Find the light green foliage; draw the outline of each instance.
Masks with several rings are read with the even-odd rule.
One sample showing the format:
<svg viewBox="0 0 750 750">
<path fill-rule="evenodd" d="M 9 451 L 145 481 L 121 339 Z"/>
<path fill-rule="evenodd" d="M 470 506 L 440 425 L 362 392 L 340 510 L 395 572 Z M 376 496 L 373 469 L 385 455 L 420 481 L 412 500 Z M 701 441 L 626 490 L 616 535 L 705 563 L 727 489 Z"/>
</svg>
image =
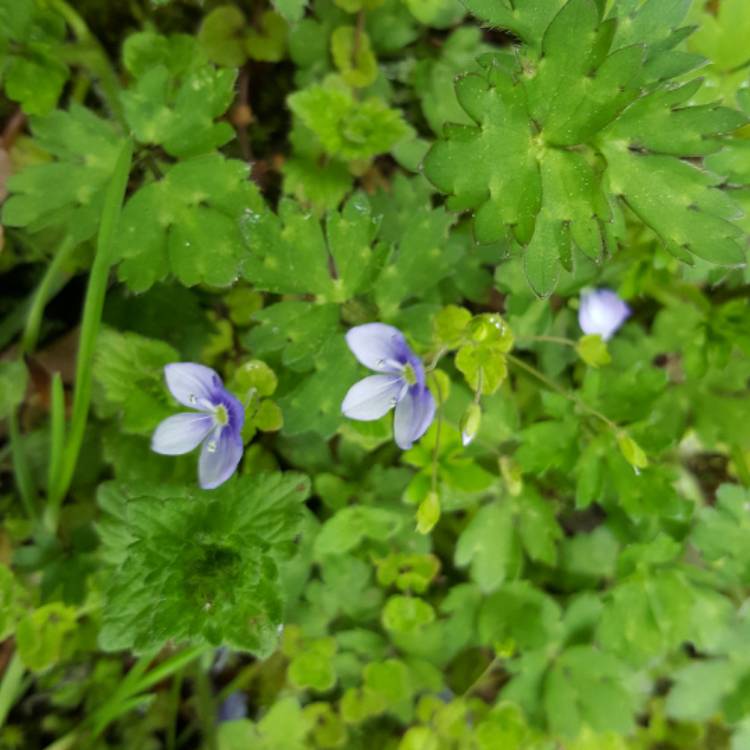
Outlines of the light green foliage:
<svg viewBox="0 0 750 750">
<path fill-rule="evenodd" d="M 5 639 L 15 631 L 17 623 L 23 615 L 26 596 L 24 590 L 11 571 L 5 564 L 0 564 L 0 638 Z"/>
<path fill-rule="evenodd" d="M 365 160 L 387 151 L 408 134 L 408 129 L 397 110 L 388 108 L 379 98 L 371 97 L 360 101 L 354 98 L 349 90 L 330 84 L 326 86 L 315 85 L 294 94 L 288 100 L 290 109 L 315 135 L 327 154 L 347 160 Z"/>
<path fill-rule="evenodd" d="M 30 612 L 19 621 L 16 630 L 16 639 L 20 656 L 25 666 L 32 671 L 42 671 L 58 663 L 63 656 L 66 642 L 76 627 L 76 615 L 75 610 L 60 603 L 50 603 Z"/>
<path fill-rule="evenodd" d="M 369 36 L 364 32 L 356 30 L 354 26 L 341 26 L 336 29 L 331 36 L 331 51 L 332 57 L 344 80 L 350 85 L 357 88 L 366 87 L 373 83 L 377 76 L 377 61 L 372 51 Z"/>
<path fill-rule="evenodd" d="M 606 343 L 599 334 L 595 334 L 581 336 L 576 345 L 576 351 L 582 360 L 591 367 L 597 368 L 609 364 L 611 360 Z"/>
<path fill-rule="evenodd" d="M 394 585 L 401 591 L 413 591 L 417 593 L 424 593 L 431 581 L 437 574 L 440 568 L 439 559 L 432 555 L 420 555 L 392 554 L 378 562 L 378 568 L 377 577 L 380 584 L 385 586 Z"/>
<path fill-rule="evenodd" d="M 21 104 L 25 113 L 32 115 L 45 115 L 55 108 L 70 73 L 61 53 L 66 31 L 64 19 L 55 11 L 34 0 L 1 0 L 0 5 L 0 82 L 9 98 Z"/>
<path fill-rule="evenodd" d="M 288 668 L 289 679 L 295 687 L 312 689 L 318 692 L 325 692 L 329 690 L 335 685 L 336 679 L 332 661 L 336 650 L 336 641 L 332 638 L 323 638 L 305 644 L 305 648 L 293 656 Z"/>
<path fill-rule="evenodd" d="M 281 623 L 283 599 L 279 581 L 279 565 L 289 553 L 289 542 L 293 539 L 302 520 L 302 504 L 308 492 L 308 481 L 301 475 L 268 474 L 237 479 L 210 493 L 170 485 L 105 484 L 98 497 L 106 516 L 99 530 L 111 566 L 100 641 L 105 650 L 131 649 L 141 653 L 160 648 L 165 641 L 231 644 L 234 648 L 266 656 L 276 647 L 277 627 Z"/>
<path fill-rule="evenodd" d="M 383 607 L 382 620 L 385 630 L 397 633 L 413 633 L 418 632 L 425 626 L 433 622 L 435 618 L 435 612 L 430 604 L 420 598 L 400 595 L 394 595 L 389 598 Z"/>
<path fill-rule="evenodd" d="M 385 541 L 394 536 L 402 528 L 404 517 L 392 511 L 384 509 L 364 506 L 351 506 L 341 510 L 323 526 L 315 541 L 315 552 L 317 559 L 332 554 L 342 554 L 357 547 L 366 539 Z"/>
<path fill-rule="evenodd" d="M 108 328 L 102 331 L 98 338 L 95 359 L 95 379 L 101 389 L 101 397 L 97 403 L 102 416 L 119 416 L 121 429 L 126 433 L 148 434 L 165 418 L 175 411 L 167 395 L 163 371 L 164 365 L 180 360 L 177 351 L 161 341 L 149 339 L 133 333 L 124 333 Z"/>
<path fill-rule="evenodd" d="M 122 259 L 118 275 L 135 291 L 143 291 L 172 274 L 186 287 L 202 282 L 218 286 L 226 286 L 236 281 L 248 252 L 244 244 L 242 226 L 265 209 L 256 187 L 247 180 L 247 166 L 238 161 L 227 160 L 215 153 L 186 160 L 168 169 L 162 178 L 144 185 L 128 201 L 123 212 L 116 251 Z"/>
<path fill-rule="evenodd" d="M 63 227 L 79 241 L 87 240 L 95 233 L 102 208 L 103 191 L 113 169 L 121 144 L 112 125 L 79 105 L 72 105 L 68 112 L 58 110 L 47 116 L 31 121 L 36 145 L 51 157 L 50 161 L 30 165 L 7 181 L 11 195 L 3 205 L 2 220 L 5 226 L 26 228 L 33 233 L 52 227 Z"/>
<path fill-rule="evenodd" d="M 676 29 L 686 10 L 686 3 L 658 4 L 650 1 L 632 9 L 626 18 L 602 18 L 602 7 L 593 0 L 578 0 L 525 3 L 514 12 L 509 4 L 474 0 L 468 8 L 492 24 L 509 28 L 533 46 L 526 58 L 514 60 L 490 54 L 482 60 L 483 71 L 459 78 L 456 89 L 460 105 L 472 119 L 471 124 L 449 126 L 425 159 L 425 173 L 440 190 L 449 194 L 453 208 L 475 210 L 475 232 L 480 242 L 490 242 L 510 235 L 525 247 L 525 269 L 531 288 L 544 297 L 556 287 L 562 269 L 573 270 L 573 248 L 595 260 L 617 246 L 620 200 L 657 233 L 669 251 L 690 263 L 693 255 L 723 265 L 739 265 L 744 257 L 735 203 L 720 188 L 722 180 L 678 158 L 705 156 L 722 148 L 718 136 L 733 131 L 746 121 L 735 111 L 713 105 L 690 107 L 687 101 L 701 85 L 698 80 L 676 88 L 658 84 L 642 96 L 645 81 L 660 81 L 694 67 L 694 59 L 669 51 L 680 40 Z M 666 213 L 657 208 L 666 194 L 677 209 Z M 586 43 L 571 46 L 570 37 L 586 34 Z"/>
</svg>

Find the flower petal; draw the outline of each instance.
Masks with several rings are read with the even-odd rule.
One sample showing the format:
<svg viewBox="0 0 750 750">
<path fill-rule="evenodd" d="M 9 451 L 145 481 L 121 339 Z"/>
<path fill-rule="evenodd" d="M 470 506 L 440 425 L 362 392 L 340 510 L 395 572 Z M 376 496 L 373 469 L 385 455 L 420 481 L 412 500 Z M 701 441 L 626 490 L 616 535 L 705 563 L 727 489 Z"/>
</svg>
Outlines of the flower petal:
<svg viewBox="0 0 750 750">
<path fill-rule="evenodd" d="M 213 489 L 225 482 L 235 471 L 242 456 L 243 450 L 243 445 L 241 437 L 238 432 L 225 427 L 215 430 L 205 442 L 201 451 L 199 462 L 199 484 L 204 489 Z"/>
<path fill-rule="evenodd" d="M 213 418 L 208 414 L 198 412 L 194 413 L 181 413 L 167 418 L 158 425 L 151 439 L 151 448 L 154 452 L 165 455 L 180 455 L 193 450 L 204 440 L 214 426 Z"/>
<path fill-rule="evenodd" d="M 174 397 L 183 405 L 199 409 L 206 409 L 210 408 L 215 398 L 217 391 L 224 389 L 220 376 L 212 369 L 195 363 L 181 362 L 166 365 L 164 369 L 167 386 Z"/>
<path fill-rule="evenodd" d="M 606 341 L 613 335 L 630 315 L 631 311 L 627 304 L 613 291 L 608 289 L 598 289 L 582 295 L 579 310 L 579 325 L 585 334 L 598 334 Z"/>
<path fill-rule="evenodd" d="M 346 335 L 347 344 L 357 359 L 368 368 L 377 372 L 388 373 L 399 373 L 403 364 L 408 360 L 411 351 L 402 333 L 394 327 L 380 323 L 369 323 L 351 328 Z"/>
<path fill-rule="evenodd" d="M 411 448 L 412 444 L 425 433 L 433 420 L 435 412 L 435 403 L 432 395 L 427 388 L 416 385 L 410 388 L 407 394 L 396 406 L 394 421 L 394 438 L 398 446 L 405 450 Z"/>
<path fill-rule="evenodd" d="M 376 420 L 382 417 L 396 404 L 404 389 L 404 381 L 399 377 L 391 375 L 374 375 L 363 379 L 353 385 L 347 393 L 341 407 L 342 413 L 349 418 L 364 421 Z"/>
</svg>

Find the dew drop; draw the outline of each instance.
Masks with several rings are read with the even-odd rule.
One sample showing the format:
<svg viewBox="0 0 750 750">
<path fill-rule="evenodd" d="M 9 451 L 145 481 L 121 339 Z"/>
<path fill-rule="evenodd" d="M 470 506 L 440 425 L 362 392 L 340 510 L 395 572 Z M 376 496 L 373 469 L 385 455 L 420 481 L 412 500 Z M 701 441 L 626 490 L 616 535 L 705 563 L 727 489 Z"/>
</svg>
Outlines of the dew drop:
<svg viewBox="0 0 750 750">
<path fill-rule="evenodd" d="M 210 453 L 215 453 L 217 449 L 217 442 L 214 440 L 212 440 L 207 443 L 207 451 Z"/>
<path fill-rule="evenodd" d="M 378 359 L 376 363 L 377 367 L 382 367 L 385 365 L 386 361 L 385 359 Z"/>
<path fill-rule="evenodd" d="M 193 405 L 197 404 L 197 399 L 196 395 L 192 393 L 188 395 L 188 399 L 189 403 Z"/>
<path fill-rule="evenodd" d="M 398 401 L 398 398 L 394 397 L 393 396 L 390 400 L 390 404 L 392 407 L 397 405 Z"/>
</svg>

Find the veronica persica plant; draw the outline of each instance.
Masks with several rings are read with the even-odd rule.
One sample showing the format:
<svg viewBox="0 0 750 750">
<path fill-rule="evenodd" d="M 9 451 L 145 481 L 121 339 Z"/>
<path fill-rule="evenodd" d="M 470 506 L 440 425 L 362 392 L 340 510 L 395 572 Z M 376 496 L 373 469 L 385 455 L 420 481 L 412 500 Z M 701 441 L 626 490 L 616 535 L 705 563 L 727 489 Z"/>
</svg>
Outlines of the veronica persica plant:
<svg viewBox="0 0 750 750">
<path fill-rule="evenodd" d="M 347 393 L 341 407 L 344 415 L 354 420 L 371 421 L 383 417 L 390 409 L 395 407 L 394 426 L 394 438 L 399 447 L 406 450 L 425 433 L 434 418 L 435 402 L 426 385 L 424 369 L 421 361 L 412 351 L 401 332 L 394 327 L 380 323 L 371 323 L 351 328 L 346 335 L 347 344 L 357 359 L 364 365 L 379 374 L 367 377 L 353 385 Z"/>
<path fill-rule="evenodd" d="M 165 379 L 170 392 L 180 403 L 195 410 L 174 415 L 161 422 L 152 436 L 151 447 L 155 452 L 166 455 L 180 455 L 191 451 L 203 443 L 199 460 L 199 484 L 204 489 L 213 489 L 225 482 L 235 471 L 243 453 L 241 432 L 244 421 L 244 409 L 239 400 L 226 390 L 219 375 L 210 368 L 195 363 L 174 363 L 165 366 Z"/>
<path fill-rule="evenodd" d="M 632 313 L 631 309 L 614 291 L 604 288 L 587 292 L 581 295 L 579 311 L 579 325 L 585 334 L 599 334 L 605 342 L 610 339 Z"/>
</svg>

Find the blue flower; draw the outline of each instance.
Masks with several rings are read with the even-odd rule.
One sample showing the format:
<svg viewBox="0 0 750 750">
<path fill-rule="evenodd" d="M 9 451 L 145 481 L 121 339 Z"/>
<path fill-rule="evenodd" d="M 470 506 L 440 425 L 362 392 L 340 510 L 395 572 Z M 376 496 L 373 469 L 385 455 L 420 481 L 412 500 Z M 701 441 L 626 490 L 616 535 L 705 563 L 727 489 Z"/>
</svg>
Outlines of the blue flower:
<svg viewBox="0 0 750 750">
<path fill-rule="evenodd" d="M 219 375 L 210 368 L 192 363 L 175 363 L 164 366 L 165 378 L 170 392 L 183 405 L 191 407 L 196 411 L 177 414 L 166 419 L 159 424 L 152 437 L 151 447 L 155 452 L 166 455 L 179 455 L 191 451 L 203 442 L 199 462 L 199 483 L 203 489 L 212 489 L 222 484 L 234 473 L 243 453 L 243 444 L 241 432 L 245 417 L 243 407 L 239 400 L 225 389 Z"/>
<path fill-rule="evenodd" d="M 630 308 L 614 291 L 607 289 L 600 289 L 583 293 L 581 297 L 579 311 L 579 325 L 585 334 L 599 334 L 605 341 L 609 340 L 631 314 Z"/>
<path fill-rule="evenodd" d="M 394 435 L 396 443 L 404 450 L 409 449 L 415 441 L 425 433 L 434 418 L 435 402 L 426 385 L 423 365 L 409 347 L 402 333 L 394 327 L 379 323 L 370 323 L 350 329 L 346 336 L 348 346 L 359 361 L 368 368 L 380 374 L 367 377 L 352 386 L 346 395 L 341 407 L 344 415 L 352 419 L 366 421 L 377 420 L 395 406 Z"/>
<path fill-rule="evenodd" d="M 235 691 L 228 695 L 226 699 L 220 704 L 217 717 L 219 723 L 238 720 L 247 717 L 247 697 L 243 692 Z"/>
</svg>

